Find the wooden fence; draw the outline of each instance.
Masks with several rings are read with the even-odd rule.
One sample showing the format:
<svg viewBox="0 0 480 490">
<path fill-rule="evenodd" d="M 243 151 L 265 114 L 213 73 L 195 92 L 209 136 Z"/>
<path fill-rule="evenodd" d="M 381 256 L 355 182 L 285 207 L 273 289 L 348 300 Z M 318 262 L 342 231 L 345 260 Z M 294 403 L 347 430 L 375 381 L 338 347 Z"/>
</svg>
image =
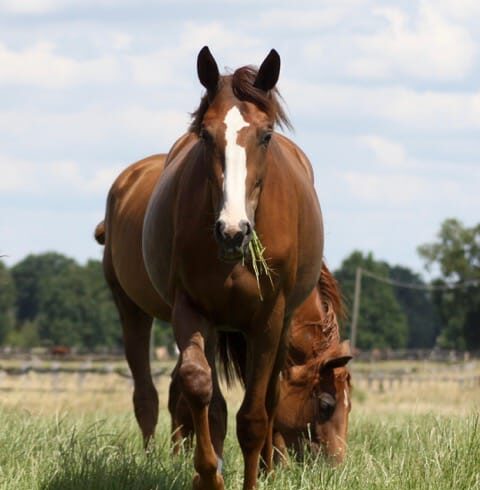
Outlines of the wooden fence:
<svg viewBox="0 0 480 490">
<path fill-rule="evenodd" d="M 370 391 L 381 392 L 400 389 L 409 386 L 426 386 L 439 383 L 456 385 L 460 388 L 473 388 L 478 389 L 480 385 L 480 376 L 476 361 L 447 366 L 425 369 L 420 372 L 409 370 L 377 371 L 373 370 L 366 372 L 358 369 L 356 363 L 352 367 L 352 377 L 354 385 Z M 85 382 L 87 375 L 97 375 L 101 376 L 116 375 L 120 378 L 132 381 L 130 371 L 125 367 L 119 367 L 109 363 L 94 367 L 90 361 L 79 366 L 72 366 L 68 363 L 54 362 L 49 366 L 32 363 L 25 363 L 18 367 L 4 366 L 0 365 L 0 390 L 4 389 L 6 378 L 10 378 L 8 385 L 12 386 L 13 378 L 17 378 L 22 385 L 29 382 L 29 373 L 50 377 L 49 390 L 56 392 L 62 390 L 62 385 L 66 378 L 60 375 L 72 375 L 71 380 L 78 391 L 88 389 Z M 166 366 L 153 370 L 152 374 L 153 378 L 168 377 L 171 371 L 170 367 Z"/>
<path fill-rule="evenodd" d="M 365 388 L 369 391 L 373 391 L 382 392 L 401 389 L 402 387 L 413 386 L 426 386 L 439 383 L 446 384 L 448 383 L 456 385 L 460 388 L 480 388 L 480 375 L 475 374 L 458 376 L 452 375 L 447 375 L 441 376 L 432 374 L 412 375 L 407 374 L 403 375 L 382 373 L 369 374 L 359 373 L 354 373 L 352 377 L 354 385 Z"/>
</svg>

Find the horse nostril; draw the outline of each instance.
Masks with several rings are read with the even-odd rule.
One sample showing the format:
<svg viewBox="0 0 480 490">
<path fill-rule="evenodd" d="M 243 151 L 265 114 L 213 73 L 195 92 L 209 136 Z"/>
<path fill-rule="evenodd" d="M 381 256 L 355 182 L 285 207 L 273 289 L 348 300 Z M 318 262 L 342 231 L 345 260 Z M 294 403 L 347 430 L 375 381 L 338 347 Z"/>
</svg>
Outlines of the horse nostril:
<svg viewBox="0 0 480 490">
<path fill-rule="evenodd" d="M 240 229 L 245 237 L 249 237 L 252 233 L 252 227 L 249 221 L 243 220 L 242 220 L 239 225 Z"/>
<path fill-rule="evenodd" d="M 226 226 L 224 221 L 222 220 L 217 220 L 215 224 L 215 230 L 214 228 L 215 237 L 220 241 L 224 239 L 225 237 L 225 228 Z"/>
</svg>

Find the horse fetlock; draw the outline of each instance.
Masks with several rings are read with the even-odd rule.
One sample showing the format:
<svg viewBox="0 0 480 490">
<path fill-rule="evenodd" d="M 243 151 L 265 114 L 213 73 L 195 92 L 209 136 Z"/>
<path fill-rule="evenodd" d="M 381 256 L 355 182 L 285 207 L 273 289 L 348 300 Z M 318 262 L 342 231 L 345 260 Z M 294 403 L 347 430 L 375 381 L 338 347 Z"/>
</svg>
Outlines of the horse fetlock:
<svg viewBox="0 0 480 490">
<path fill-rule="evenodd" d="M 194 477 L 192 486 L 193 490 L 224 490 L 224 481 L 222 475 L 216 472 L 215 473 L 206 477 L 197 473 Z"/>
<path fill-rule="evenodd" d="M 210 367 L 203 365 L 199 362 L 194 360 L 184 360 L 181 365 L 179 371 L 179 375 L 181 382 L 183 393 L 191 405 L 205 406 L 209 404 L 213 394 L 211 371 Z"/>
</svg>

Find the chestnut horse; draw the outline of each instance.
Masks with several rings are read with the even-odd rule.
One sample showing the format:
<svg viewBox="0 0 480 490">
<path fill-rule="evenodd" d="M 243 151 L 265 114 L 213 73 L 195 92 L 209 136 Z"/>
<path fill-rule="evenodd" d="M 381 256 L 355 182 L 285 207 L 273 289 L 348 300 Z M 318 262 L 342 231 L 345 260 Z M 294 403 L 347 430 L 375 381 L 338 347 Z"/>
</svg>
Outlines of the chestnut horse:
<svg viewBox="0 0 480 490">
<path fill-rule="evenodd" d="M 296 311 L 292 320 L 287 359 L 280 376 L 280 395 L 274 421 L 274 444 L 277 449 L 276 460 L 280 461 L 280 454 L 286 455 L 286 449 L 293 450 L 298 457 L 302 457 L 305 446 L 316 452 L 321 450 L 333 464 L 342 463 L 345 456 L 349 413 L 351 409 L 350 394 L 351 390 L 349 370 L 345 366 L 352 357 L 348 340 L 340 343 L 338 317 L 343 316 L 343 310 L 337 283 L 324 263 L 318 285 Z M 170 386 L 168 407 L 171 415 L 173 448 L 176 454 L 185 441 L 189 445 L 193 435 L 193 423 L 187 403 L 181 393 L 177 367 L 173 372 Z"/>
<path fill-rule="evenodd" d="M 257 71 L 249 66 L 238 69 L 231 75 L 220 76 L 216 62 L 206 46 L 198 54 L 197 71 L 200 81 L 207 91 L 194 115 L 189 131 L 174 144 L 165 161 L 160 157 L 152 157 L 123 172 L 109 193 L 104 230 L 100 224 L 96 232 L 97 239 L 105 241 L 104 269 L 122 319 L 126 354 L 134 379 L 134 401 L 135 413 L 146 442 L 153 434 L 158 414 L 158 398 L 151 377 L 148 355 L 150 330 L 153 316 L 171 321 L 180 355 L 178 374 L 181 390 L 191 412 L 196 440 L 194 489 L 223 489 L 224 485 L 219 469 L 226 423 L 222 410 L 214 409 L 225 404 L 217 379 L 215 353 L 220 342 L 224 369 L 229 372 L 236 359 L 244 358 L 245 397 L 237 416 L 237 434 L 244 458 L 244 490 L 256 486 L 260 452 L 269 470 L 272 461 L 273 416 L 278 397 L 278 375 L 285 359 L 287 333 L 293 312 L 311 292 L 319 278 L 323 252 L 323 224 L 319 205 L 313 184 L 313 173 L 308 159 L 294 143 L 274 131 L 275 125 L 288 124 L 275 88 L 280 68 L 280 58 L 273 49 Z M 247 247 L 255 230 L 262 241 L 272 273 L 272 283 L 264 275 L 257 281 Z M 151 171 L 151 167 L 161 167 L 160 172 Z"/>
<path fill-rule="evenodd" d="M 280 453 L 285 453 L 287 448 L 292 449 L 298 457 L 302 457 L 305 445 L 314 451 L 322 451 L 332 463 L 339 464 L 345 458 L 349 415 L 351 408 L 350 395 L 351 391 L 350 374 L 346 365 L 352 357 L 349 341 L 340 342 L 338 319 L 343 316 L 343 308 L 337 283 L 327 267 L 323 265 L 319 283 L 307 299 L 296 312 L 292 322 L 287 361 L 281 372 L 280 391 L 280 399 L 275 416 L 274 429 L 274 443 Z"/>
</svg>

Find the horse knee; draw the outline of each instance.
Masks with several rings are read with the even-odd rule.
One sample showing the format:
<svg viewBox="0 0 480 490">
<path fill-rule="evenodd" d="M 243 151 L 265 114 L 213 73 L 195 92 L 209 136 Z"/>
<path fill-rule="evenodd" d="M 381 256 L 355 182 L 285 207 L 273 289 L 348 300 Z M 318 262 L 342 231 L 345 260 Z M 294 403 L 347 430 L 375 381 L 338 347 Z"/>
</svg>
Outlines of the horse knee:
<svg viewBox="0 0 480 490">
<path fill-rule="evenodd" d="M 248 451 L 260 448 L 264 445 L 268 430 L 268 417 L 266 411 L 263 410 L 251 413 L 246 413 L 240 410 L 237 415 L 237 436 L 241 447 L 243 451 Z"/>
<path fill-rule="evenodd" d="M 207 363 L 192 359 L 184 359 L 179 369 L 179 375 L 183 393 L 191 406 L 205 406 L 209 404 L 211 400 L 213 391 L 212 384 L 211 370 Z"/>
</svg>

